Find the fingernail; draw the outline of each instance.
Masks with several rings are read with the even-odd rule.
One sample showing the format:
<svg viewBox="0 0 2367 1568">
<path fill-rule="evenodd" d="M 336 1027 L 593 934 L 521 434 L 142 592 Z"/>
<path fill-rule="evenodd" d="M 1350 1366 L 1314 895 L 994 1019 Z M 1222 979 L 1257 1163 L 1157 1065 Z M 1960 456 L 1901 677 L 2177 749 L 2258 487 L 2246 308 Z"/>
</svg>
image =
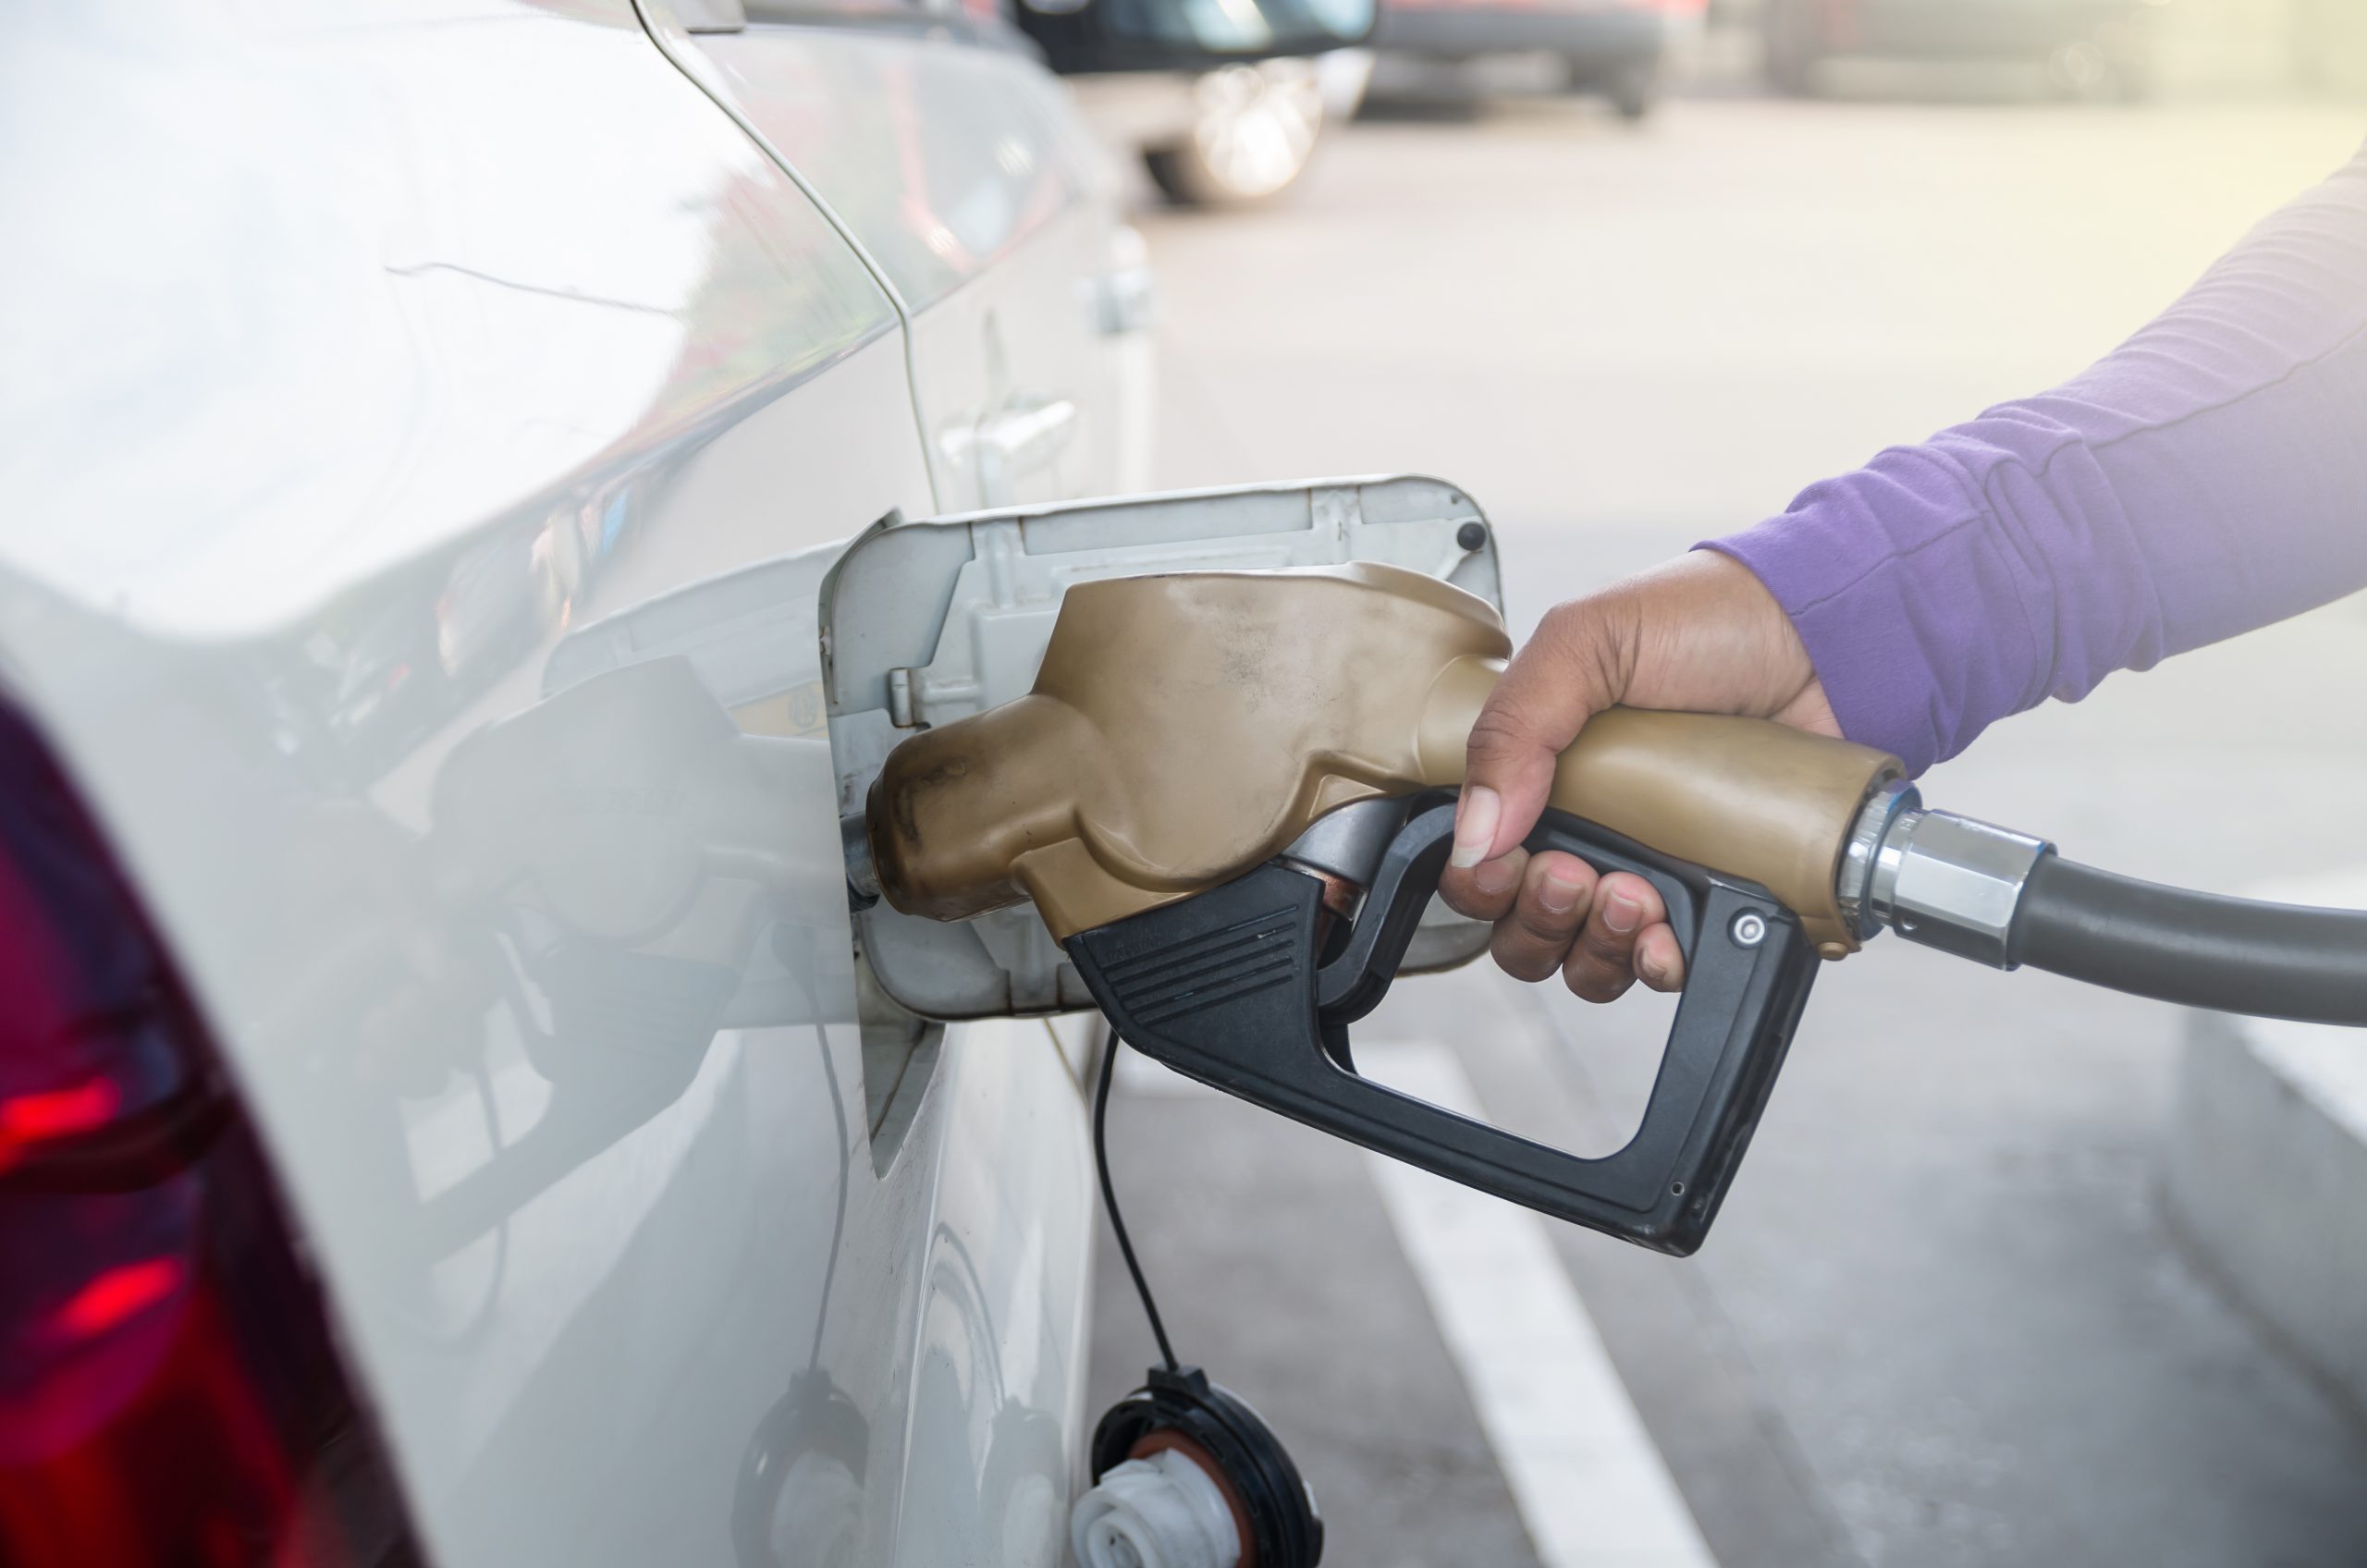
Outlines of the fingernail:
<svg viewBox="0 0 2367 1568">
<path fill-rule="evenodd" d="M 1613 932 L 1623 935 L 1632 932 L 1637 927 L 1642 907 L 1631 898 L 1615 894 L 1606 901 L 1603 913 L 1604 925 Z"/>
<path fill-rule="evenodd" d="M 1580 889 L 1580 884 L 1549 870 L 1544 878 L 1539 895 L 1539 901 L 1550 913 L 1565 913 L 1575 907 Z"/>
<path fill-rule="evenodd" d="M 1493 861 L 1484 862 L 1472 870 L 1474 885 L 1483 893 L 1492 896 L 1507 891 L 1515 880 L 1515 869 L 1510 862 L 1510 857 L 1503 857 Z"/>
<path fill-rule="evenodd" d="M 1639 975 L 1648 982 L 1655 986 L 1664 985 L 1668 978 L 1668 967 L 1664 960 L 1657 955 L 1639 955 L 1637 962 Z"/>
<path fill-rule="evenodd" d="M 1460 798 L 1450 864 L 1458 869 L 1470 869 L 1487 859 L 1499 820 L 1502 802 L 1495 791 L 1486 786 L 1466 785 Z"/>
</svg>

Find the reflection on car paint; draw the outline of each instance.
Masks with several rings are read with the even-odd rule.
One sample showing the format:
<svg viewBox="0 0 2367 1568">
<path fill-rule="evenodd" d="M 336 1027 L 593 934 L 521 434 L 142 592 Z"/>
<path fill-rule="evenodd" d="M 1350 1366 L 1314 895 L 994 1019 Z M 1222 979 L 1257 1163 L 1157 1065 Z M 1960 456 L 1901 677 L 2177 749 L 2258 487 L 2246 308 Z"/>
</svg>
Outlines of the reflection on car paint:
<svg viewBox="0 0 2367 1568">
<path fill-rule="evenodd" d="M 908 309 L 919 312 L 988 266 L 1086 192 L 1091 153 L 1072 143 L 1073 124 L 1029 100 L 1036 79 L 1014 71 L 993 53 L 919 48 L 899 36 L 849 37 L 810 28 L 759 25 L 740 33 L 702 36 L 696 45 L 719 67 L 731 97 L 772 145 L 803 174 L 889 278 Z"/>
</svg>

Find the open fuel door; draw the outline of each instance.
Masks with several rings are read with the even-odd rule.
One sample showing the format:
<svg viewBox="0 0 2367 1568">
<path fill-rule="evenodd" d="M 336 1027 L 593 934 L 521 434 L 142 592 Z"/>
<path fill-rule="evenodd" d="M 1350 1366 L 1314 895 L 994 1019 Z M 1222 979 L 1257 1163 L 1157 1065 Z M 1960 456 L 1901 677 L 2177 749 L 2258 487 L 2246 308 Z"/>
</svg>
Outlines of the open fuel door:
<svg viewBox="0 0 2367 1568">
<path fill-rule="evenodd" d="M 1065 592 L 1079 582 L 1176 571 L 1329 566 L 1361 561 L 1406 568 L 1439 578 L 1502 607 L 1493 534 L 1478 507 L 1460 490 L 1434 479 L 1390 476 L 1211 490 L 999 510 L 920 521 L 888 519 L 856 538 L 823 581 L 818 600 L 825 704 L 841 815 L 860 814 L 885 756 L 909 735 L 1022 697 L 1033 685 Z M 882 902 L 855 916 L 856 942 L 875 981 L 898 1004 L 926 1017 L 949 1020 L 1072 1011 L 1095 1005 L 1086 986 L 1033 908 L 1024 904 L 948 924 L 901 913 Z M 1433 902 L 1423 914 L 1403 970 L 1450 968 L 1484 951 L 1489 930 Z"/>
</svg>

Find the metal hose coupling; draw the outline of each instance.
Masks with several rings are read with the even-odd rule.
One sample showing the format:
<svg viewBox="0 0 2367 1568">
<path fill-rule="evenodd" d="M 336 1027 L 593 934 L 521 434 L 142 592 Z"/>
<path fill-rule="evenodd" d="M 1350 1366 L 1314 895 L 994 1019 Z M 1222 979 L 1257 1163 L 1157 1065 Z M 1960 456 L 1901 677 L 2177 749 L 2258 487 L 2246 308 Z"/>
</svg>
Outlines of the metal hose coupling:
<svg viewBox="0 0 2367 1568">
<path fill-rule="evenodd" d="M 1907 939 L 2001 969 L 2012 969 L 2008 948 L 2016 913 L 2032 869 L 2054 850 L 2051 842 L 1954 814 L 1926 809 L 1915 786 L 1894 779 L 1870 794 L 1844 849 L 1835 888 L 1839 907 L 1862 940 L 1890 927 Z"/>
</svg>

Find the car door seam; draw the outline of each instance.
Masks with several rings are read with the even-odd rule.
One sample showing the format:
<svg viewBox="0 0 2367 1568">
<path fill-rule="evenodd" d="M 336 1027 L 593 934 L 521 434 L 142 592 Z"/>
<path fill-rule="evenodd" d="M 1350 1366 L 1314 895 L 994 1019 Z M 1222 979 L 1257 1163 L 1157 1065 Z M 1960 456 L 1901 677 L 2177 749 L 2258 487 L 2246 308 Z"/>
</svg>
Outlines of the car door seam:
<svg viewBox="0 0 2367 1568">
<path fill-rule="evenodd" d="M 926 418 L 919 402 L 919 369 L 914 358 L 914 312 L 888 275 L 847 223 L 729 96 L 711 86 L 696 65 L 684 58 L 681 44 L 669 35 L 652 8 L 656 0 L 632 0 L 634 13 L 644 33 L 662 55 L 700 92 L 726 115 L 810 202 L 852 252 L 889 301 L 901 328 L 906 376 L 905 400 L 912 412 L 915 430 L 926 452 L 927 435 Z M 925 464 L 933 504 L 940 510 L 946 507 L 945 498 L 938 494 L 934 464 Z"/>
</svg>

